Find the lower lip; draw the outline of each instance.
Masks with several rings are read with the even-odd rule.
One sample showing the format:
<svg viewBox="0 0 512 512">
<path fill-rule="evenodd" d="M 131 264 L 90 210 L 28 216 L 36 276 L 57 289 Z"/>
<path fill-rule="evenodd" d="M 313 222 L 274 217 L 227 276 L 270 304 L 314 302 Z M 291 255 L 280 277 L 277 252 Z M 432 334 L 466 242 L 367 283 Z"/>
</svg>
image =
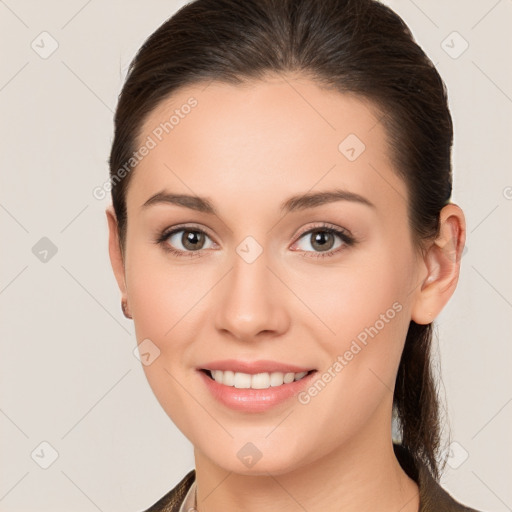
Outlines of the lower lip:
<svg viewBox="0 0 512 512">
<path fill-rule="evenodd" d="M 301 379 L 288 384 L 272 387 L 265 389 L 237 388 L 221 384 L 212 379 L 203 371 L 199 371 L 201 377 L 209 390 L 216 399 L 229 408 L 246 412 L 263 412 L 286 401 L 299 393 L 303 388 L 307 386 L 316 372 L 312 372 Z"/>
</svg>

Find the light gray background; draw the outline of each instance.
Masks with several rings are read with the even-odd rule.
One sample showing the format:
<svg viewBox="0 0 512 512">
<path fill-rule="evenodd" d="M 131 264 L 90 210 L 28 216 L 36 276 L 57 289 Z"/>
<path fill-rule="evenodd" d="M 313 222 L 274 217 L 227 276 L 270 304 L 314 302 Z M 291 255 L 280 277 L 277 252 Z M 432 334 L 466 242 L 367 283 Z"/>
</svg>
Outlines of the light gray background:
<svg viewBox="0 0 512 512">
<path fill-rule="evenodd" d="M 121 315 L 118 290 L 108 261 L 105 210 L 109 200 L 95 200 L 91 190 L 108 179 L 107 160 L 111 142 L 113 112 L 129 62 L 142 42 L 184 2 L 172 1 L 75 0 L 71 1 L 0 0 L 0 43 L 3 61 L 0 68 L 1 160 L 0 219 L 2 230 L 0 281 L 1 330 L 0 385 L 0 511 L 140 511 L 171 489 L 194 466 L 192 446 L 170 421 L 154 397 L 134 352 L 136 345 L 132 323 Z M 512 509 L 510 426 L 512 422 L 511 355 L 512 274 L 512 174 L 510 170 L 512 121 L 512 0 L 396 0 L 388 2 L 407 22 L 418 41 L 437 66 L 448 87 L 455 128 L 454 163 L 455 184 L 453 198 L 467 215 L 468 237 L 458 290 L 438 320 L 442 372 L 454 445 L 442 483 L 456 498 L 480 510 L 500 512 Z M 37 243 L 45 236 L 57 247 L 56 255 L 42 253 Z M 46 470 L 40 466 L 51 462 L 52 449 L 41 442 L 49 443 L 59 456 Z M 53 38 L 59 45 L 48 57 Z"/>
</svg>

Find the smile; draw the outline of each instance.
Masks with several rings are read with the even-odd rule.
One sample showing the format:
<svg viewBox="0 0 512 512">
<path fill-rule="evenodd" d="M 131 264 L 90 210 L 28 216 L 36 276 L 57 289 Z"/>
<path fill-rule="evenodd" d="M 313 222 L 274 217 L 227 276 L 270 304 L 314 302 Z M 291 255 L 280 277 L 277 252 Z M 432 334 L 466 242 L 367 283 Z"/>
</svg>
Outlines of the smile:
<svg viewBox="0 0 512 512">
<path fill-rule="evenodd" d="M 218 383 L 223 385 L 240 389 L 266 389 L 292 383 L 292 382 L 300 380 L 310 373 L 314 370 L 295 373 L 291 372 L 284 373 L 280 372 L 266 372 L 254 374 L 239 372 L 235 372 L 228 370 L 210 370 L 204 369 L 203 371 L 212 379 Z"/>
</svg>

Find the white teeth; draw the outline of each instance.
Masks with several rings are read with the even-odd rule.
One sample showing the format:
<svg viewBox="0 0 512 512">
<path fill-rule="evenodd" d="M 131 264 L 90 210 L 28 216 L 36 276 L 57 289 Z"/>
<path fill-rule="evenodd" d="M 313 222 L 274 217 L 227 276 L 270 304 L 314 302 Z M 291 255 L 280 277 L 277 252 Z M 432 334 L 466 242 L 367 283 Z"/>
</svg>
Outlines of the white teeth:
<svg viewBox="0 0 512 512">
<path fill-rule="evenodd" d="M 302 379 L 309 372 L 292 373 L 294 372 L 284 373 L 278 372 L 268 373 L 250 374 L 239 372 L 216 370 L 211 370 L 211 374 L 214 380 L 221 384 L 241 389 L 267 389 L 270 387 L 280 386 L 286 384 Z"/>
</svg>

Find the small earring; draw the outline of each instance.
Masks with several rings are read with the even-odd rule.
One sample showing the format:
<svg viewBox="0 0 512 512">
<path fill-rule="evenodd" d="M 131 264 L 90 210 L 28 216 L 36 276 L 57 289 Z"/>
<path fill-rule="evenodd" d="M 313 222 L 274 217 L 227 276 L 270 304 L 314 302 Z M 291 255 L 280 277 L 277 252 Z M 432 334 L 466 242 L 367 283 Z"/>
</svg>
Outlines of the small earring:
<svg viewBox="0 0 512 512">
<path fill-rule="evenodd" d="M 131 317 L 127 312 L 127 303 L 126 299 L 122 299 L 121 304 L 121 306 L 124 316 L 129 319 L 132 319 L 132 315 Z"/>
</svg>

